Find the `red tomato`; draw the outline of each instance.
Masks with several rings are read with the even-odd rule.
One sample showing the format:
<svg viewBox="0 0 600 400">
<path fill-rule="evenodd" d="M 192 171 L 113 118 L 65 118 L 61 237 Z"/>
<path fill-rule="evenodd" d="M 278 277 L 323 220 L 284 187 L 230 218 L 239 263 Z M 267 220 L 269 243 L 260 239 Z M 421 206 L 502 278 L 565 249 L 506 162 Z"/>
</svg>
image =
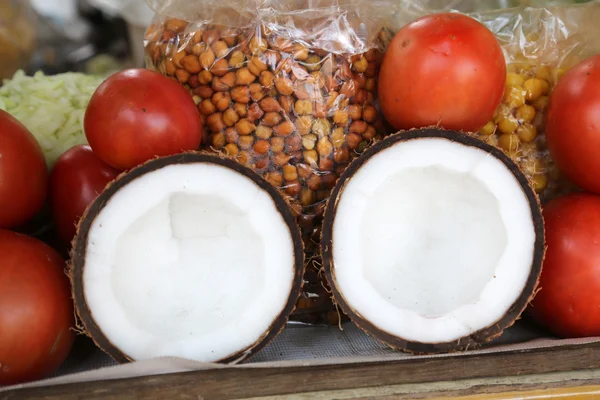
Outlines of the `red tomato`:
<svg viewBox="0 0 600 400">
<path fill-rule="evenodd" d="M 0 385 L 13 384 L 39 379 L 53 373 L 66 359 L 72 346 L 75 335 L 71 329 L 74 325 L 74 318 L 69 281 L 64 272 L 65 262 L 52 248 L 37 239 L 24 235 L 0 229 Z"/>
<path fill-rule="evenodd" d="M 568 195 L 551 201 L 545 206 L 543 211 L 546 232 L 547 250 L 540 281 L 540 290 L 534 299 L 529 310 L 534 319 L 557 335 L 564 338 L 595 336 L 600 335 L 600 196 L 581 193 Z"/>
<path fill-rule="evenodd" d="M 0 110 L 0 228 L 10 229 L 18 227 L 26 223 L 40 211 L 46 199 L 48 174 L 44 156 L 40 147 L 36 140 L 26 127 L 8 113 Z"/>
<path fill-rule="evenodd" d="M 173 80 L 159 73 L 145 69 L 128 69 L 114 74 L 101 84 L 92 96 L 84 116 L 84 129 L 89 144 L 98 157 L 106 163 L 119 170 L 127 170 L 157 156 L 167 156 L 190 150 L 197 150 L 201 144 L 202 128 L 199 113 L 192 98 L 185 88 Z"/>
<path fill-rule="evenodd" d="M 76 233 L 76 225 L 88 206 L 104 189 L 108 183 L 117 177 L 120 172 L 101 161 L 87 145 L 79 145 L 70 149 L 59 158 L 52 169 L 50 180 L 49 198 L 54 222 L 59 235 L 65 244 L 70 244 Z"/>
<path fill-rule="evenodd" d="M 549 151 L 556 164 L 573 183 L 588 191 L 600 194 L 600 126 L 600 54 L 582 62 L 567 72 L 558 82 L 551 95 L 548 108 L 545 134 Z"/>
<path fill-rule="evenodd" d="M 506 66 L 503 53 L 493 33 L 479 22 L 467 16 L 454 13 L 443 13 L 423 17 L 404 26 L 394 37 L 384 55 L 379 76 L 379 98 L 384 116 L 393 127 L 399 130 L 437 125 L 449 129 L 476 131 L 492 118 L 503 96 L 506 78 Z"/>
</svg>

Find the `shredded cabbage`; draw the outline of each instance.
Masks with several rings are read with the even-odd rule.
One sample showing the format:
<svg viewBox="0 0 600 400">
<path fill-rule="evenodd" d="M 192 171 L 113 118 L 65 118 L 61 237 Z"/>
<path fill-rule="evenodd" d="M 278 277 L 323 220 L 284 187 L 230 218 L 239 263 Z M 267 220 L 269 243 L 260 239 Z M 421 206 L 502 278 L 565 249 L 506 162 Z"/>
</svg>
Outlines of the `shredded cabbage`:
<svg viewBox="0 0 600 400">
<path fill-rule="evenodd" d="M 60 155 L 73 146 L 87 143 L 83 128 L 83 119 L 87 105 L 92 95 L 103 80 L 102 77 L 71 72 L 48 76 L 39 70 L 32 76 L 28 76 L 20 69 L 11 79 L 5 80 L 0 90 L 0 109 L 9 113 L 25 125 L 35 137 L 43 150 L 48 167 L 51 168 Z"/>
</svg>

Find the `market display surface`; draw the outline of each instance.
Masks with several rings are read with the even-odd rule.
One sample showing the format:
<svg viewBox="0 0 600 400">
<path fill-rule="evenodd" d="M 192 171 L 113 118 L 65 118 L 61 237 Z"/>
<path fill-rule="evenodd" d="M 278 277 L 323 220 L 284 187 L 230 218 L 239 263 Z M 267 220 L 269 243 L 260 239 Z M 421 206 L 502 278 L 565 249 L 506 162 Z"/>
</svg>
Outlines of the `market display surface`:
<svg viewBox="0 0 600 400">
<path fill-rule="evenodd" d="M 598 341 L 600 330 L 600 46 L 555 29 L 555 25 L 572 28 L 598 11 L 598 5 L 574 6 L 568 11 L 524 8 L 505 12 L 519 24 L 496 24 L 506 16 L 393 9 L 395 17 L 351 2 L 308 10 L 285 4 L 269 10 L 236 9 L 228 0 L 201 15 L 184 0 L 152 0 L 157 16 L 145 34 L 146 68 L 122 70 L 105 79 L 78 74 L 24 76 L 20 71 L 0 89 L 0 388 L 79 371 L 77 336 L 93 341 L 95 366 L 176 357 L 194 362 L 227 364 L 332 357 L 404 357 L 469 352 L 501 346 L 525 346 L 534 339 Z"/>
</svg>

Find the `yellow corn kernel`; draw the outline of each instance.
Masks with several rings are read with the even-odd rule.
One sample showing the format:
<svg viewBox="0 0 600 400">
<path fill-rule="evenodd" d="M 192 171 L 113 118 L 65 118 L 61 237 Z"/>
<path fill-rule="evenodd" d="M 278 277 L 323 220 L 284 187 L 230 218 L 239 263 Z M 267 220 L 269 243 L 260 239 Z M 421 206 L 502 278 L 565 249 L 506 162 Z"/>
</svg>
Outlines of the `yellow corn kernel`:
<svg viewBox="0 0 600 400">
<path fill-rule="evenodd" d="M 504 102 L 506 103 L 511 107 L 519 107 L 525 104 L 526 98 L 526 90 L 516 87 L 508 86 L 505 91 L 504 98 Z"/>
<path fill-rule="evenodd" d="M 504 134 L 499 137 L 498 144 L 499 147 L 508 152 L 514 152 L 518 149 L 519 145 L 519 138 L 517 135 L 513 134 Z"/>
<path fill-rule="evenodd" d="M 537 129 L 533 125 L 526 123 L 517 128 L 517 133 L 521 141 L 525 142 L 526 143 L 532 142 L 537 136 Z"/>
<path fill-rule="evenodd" d="M 528 101 L 535 101 L 542 96 L 547 94 L 549 90 L 549 85 L 546 81 L 536 78 L 532 78 L 525 81 L 523 85 L 525 92 L 525 99 Z"/>
<path fill-rule="evenodd" d="M 492 135 L 496 130 L 496 124 L 492 121 L 490 121 L 484 125 L 480 130 L 480 134 L 485 135 L 485 136 Z"/>
<path fill-rule="evenodd" d="M 506 82 L 506 86 L 513 86 L 517 87 L 522 85 L 524 81 L 525 80 L 523 76 L 517 73 L 513 72 L 509 72 L 507 75 Z"/>
<path fill-rule="evenodd" d="M 519 125 L 517 121 L 512 118 L 508 117 L 506 117 L 499 121 L 498 127 L 501 132 L 505 134 L 513 134 L 516 130 Z"/>
<path fill-rule="evenodd" d="M 518 120 L 529 123 L 532 122 L 535 117 L 536 113 L 536 109 L 533 106 L 529 105 L 524 105 L 520 107 L 519 107 L 516 112 L 516 116 Z"/>
<path fill-rule="evenodd" d="M 551 78 L 551 71 L 549 67 L 547 66 L 540 66 L 536 69 L 535 74 L 536 78 L 537 78 L 550 82 Z"/>
</svg>

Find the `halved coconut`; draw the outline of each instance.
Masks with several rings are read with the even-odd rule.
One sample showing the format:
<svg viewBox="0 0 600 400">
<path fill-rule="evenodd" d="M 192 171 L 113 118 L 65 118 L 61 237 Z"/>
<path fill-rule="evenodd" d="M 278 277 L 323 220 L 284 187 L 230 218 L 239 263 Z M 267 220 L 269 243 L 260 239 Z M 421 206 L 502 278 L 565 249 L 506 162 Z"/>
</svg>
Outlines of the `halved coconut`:
<svg viewBox="0 0 600 400">
<path fill-rule="evenodd" d="M 106 352 L 119 362 L 166 356 L 174 356 L 206 362 L 226 362 L 239 361 L 259 350 L 283 329 L 301 290 L 304 260 L 301 236 L 290 208 L 276 189 L 253 171 L 232 160 L 199 153 L 187 153 L 153 160 L 119 177 L 92 203 L 81 220 L 72 255 L 72 282 L 76 308 L 87 334 Z"/>
<path fill-rule="evenodd" d="M 364 331 L 393 347 L 414 353 L 447 352 L 475 347 L 498 336 L 518 318 L 534 295 L 545 251 L 543 220 L 538 200 L 526 177 L 505 153 L 479 140 L 462 133 L 435 129 L 420 129 L 394 135 L 375 144 L 349 166 L 334 188 L 325 213 L 322 240 L 322 248 L 325 272 L 337 304 Z"/>
</svg>

